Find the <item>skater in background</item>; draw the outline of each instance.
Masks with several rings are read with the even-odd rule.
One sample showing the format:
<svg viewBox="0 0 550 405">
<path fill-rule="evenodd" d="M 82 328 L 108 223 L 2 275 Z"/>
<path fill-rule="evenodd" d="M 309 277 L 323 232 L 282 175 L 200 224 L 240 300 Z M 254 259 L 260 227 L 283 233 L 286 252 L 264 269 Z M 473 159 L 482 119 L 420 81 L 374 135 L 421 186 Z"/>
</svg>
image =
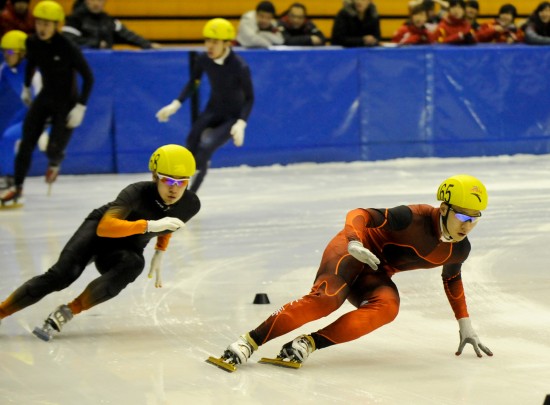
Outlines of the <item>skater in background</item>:
<svg viewBox="0 0 550 405">
<path fill-rule="evenodd" d="M 26 39 L 27 61 L 24 82 L 21 98 L 25 104 L 30 106 L 23 125 L 23 137 L 16 157 L 14 171 L 14 185 L 0 194 L 1 205 L 20 203 L 23 196 L 23 184 L 31 164 L 32 154 L 46 123 L 51 120 L 50 138 L 46 152 L 49 162 L 45 177 L 46 183 L 51 184 L 56 180 L 65 154 L 65 150 L 74 129 L 80 125 L 84 117 L 87 101 L 93 85 L 93 75 L 79 48 L 57 31 L 64 18 L 63 8 L 55 1 L 45 0 L 38 3 L 33 11 L 36 21 L 36 35 L 30 36 Z M 43 82 L 43 87 L 39 94 L 32 101 L 31 80 L 37 68 L 41 71 Z M 78 95 L 76 72 L 82 77 L 82 90 Z"/>
<path fill-rule="evenodd" d="M 66 288 L 79 278 L 89 263 L 94 262 L 100 276 L 91 282 L 79 296 L 68 304 L 57 307 L 47 318 L 42 328 L 35 328 L 34 334 L 45 341 L 49 340 L 55 331 L 60 332 L 63 325 L 76 315 L 116 296 L 140 275 L 145 265 L 143 252 L 150 240 L 157 237 L 155 251 L 150 266 L 149 278 L 155 277 L 155 287 L 161 287 L 161 265 L 163 255 L 169 244 L 171 233 L 183 228 L 186 223 L 200 211 L 200 202 L 196 194 L 186 189 L 190 179 L 195 171 L 195 160 L 187 149 L 178 145 L 163 145 L 153 153 L 149 161 L 149 169 L 152 173 L 152 180 L 131 184 L 122 190 L 115 200 L 91 212 L 68 242 L 62 251 L 57 262 L 45 273 L 29 280 L 14 291 L 0 306 L 0 320 L 37 302 L 50 293 Z"/>
<path fill-rule="evenodd" d="M 169 104 L 158 111 L 155 115 L 160 122 L 165 122 L 180 109 L 182 103 L 198 89 L 202 75 L 206 72 L 211 88 L 211 94 L 205 109 L 194 123 L 187 137 L 186 146 L 193 154 L 197 162 L 197 174 L 192 180 L 190 187 L 192 191 L 197 192 L 207 172 L 210 160 L 214 152 L 232 138 L 235 146 L 239 147 L 243 146 L 246 124 L 254 102 L 254 94 L 249 67 L 243 59 L 234 53 L 231 47 L 231 42 L 235 37 L 235 30 L 231 23 L 225 19 L 217 18 L 207 22 L 203 29 L 206 51 L 198 56 L 190 79 L 178 97 Z"/>
<path fill-rule="evenodd" d="M 28 109 L 22 102 L 19 96 L 23 83 L 26 63 L 25 58 L 25 42 L 28 36 L 25 32 L 18 30 L 11 30 L 2 36 L 1 45 L 4 61 L 0 66 L 0 107 L 2 111 L 0 118 L 0 191 L 13 185 L 14 164 L 16 151 L 22 136 L 23 121 Z M 32 93 L 37 94 L 42 86 L 42 79 L 40 74 L 37 70 L 32 80 Z M 40 150 L 45 152 L 49 136 L 48 131 L 44 131 L 39 139 L 38 144 Z"/>
<path fill-rule="evenodd" d="M 461 266 L 469 255 L 471 247 L 467 235 L 475 228 L 488 201 L 485 186 L 477 179 L 468 175 L 455 175 L 443 181 L 437 190 L 437 199 L 442 202 L 438 208 L 425 204 L 413 205 L 382 209 L 377 208 L 355 209 L 347 214 L 344 228 L 329 243 L 325 250 L 311 291 L 301 298 L 286 304 L 272 314 L 256 328 L 242 336 L 228 347 L 221 358 L 212 363 L 232 371 L 235 364 L 244 364 L 258 347 L 307 323 L 329 315 L 347 300 L 357 308 L 345 314 L 331 324 L 309 335 L 302 335 L 283 345 L 277 361 L 300 366 L 313 351 L 357 339 L 394 320 L 399 310 L 400 299 L 397 287 L 392 280 L 393 274 L 404 271 L 442 266 L 442 278 L 444 290 L 459 325 L 459 344 L 456 355 L 460 355 L 466 344 L 471 344 L 479 358 L 482 352 L 492 357 L 492 352 L 482 344 L 471 324 L 461 278 Z"/>
</svg>

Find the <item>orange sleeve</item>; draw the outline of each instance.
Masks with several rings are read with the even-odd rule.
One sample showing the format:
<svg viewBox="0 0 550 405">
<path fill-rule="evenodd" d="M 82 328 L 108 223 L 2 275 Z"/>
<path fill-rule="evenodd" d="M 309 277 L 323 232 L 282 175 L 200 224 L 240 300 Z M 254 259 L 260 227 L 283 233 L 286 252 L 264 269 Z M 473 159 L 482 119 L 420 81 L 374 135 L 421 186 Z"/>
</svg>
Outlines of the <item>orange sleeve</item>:
<svg viewBox="0 0 550 405">
<path fill-rule="evenodd" d="M 143 219 L 135 221 L 128 221 L 123 219 L 126 215 L 125 210 L 119 207 L 111 207 L 105 212 L 98 225 L 96 232 L 98 236 L 103 237 L 118 238 L 125 237 L 137 234 L 142 234 L 146 232 L 147 228 L 147 221 Z"/>
<path fill-rule="evenodd" d="M 169 234 L 165 234 L 157 236 L 157 242 L 155 248 L 157 250 L 165 251 L 167 249 L 170 239 L 172 235 L 170 232 Z"/>
<path fill-rule="evenodd" d="M 443 282 L 446 295 L 457 320 L 469 316 L 466 303 L 465 294 L 461 277 L 461 273 L 460 272 L 450 277 L 443 277 Z"/>
<path fill-rule="evenodd" d="M 346 218 L 344 232 L 348 241 L 354 240 L 358 240 L 364 243 L 366 239 L 366 231 L 367 225 L 371 220 L 371 216 L 367 210 L 359 208 L 347 212 Z"/>
</svg>

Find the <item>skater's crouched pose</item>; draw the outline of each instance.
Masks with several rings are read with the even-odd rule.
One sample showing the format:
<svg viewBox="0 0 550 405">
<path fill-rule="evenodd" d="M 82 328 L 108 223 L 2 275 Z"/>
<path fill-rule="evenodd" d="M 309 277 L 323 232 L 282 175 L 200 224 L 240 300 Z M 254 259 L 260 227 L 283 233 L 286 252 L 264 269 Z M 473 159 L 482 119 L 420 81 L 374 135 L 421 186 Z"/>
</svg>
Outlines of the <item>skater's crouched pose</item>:
<svg viewBox="0 0 550 405">
<path fill-rule="evenodd" d="M 443 287 L 459 325 L 460 339 L 457 355 L 461 354 L 465 344 L 472 344 L 477 356 L 481 357 L 481 350 L 491 357 L 491 351 L 481 343 L 472 327 L 467 309 L 461 274 L 461 266 L 470 253 L 470 244 L 467 235 L 477 224 L 488 201 L 486 189 L 478 179 L 468 175 L 457 175 L 444 180 L 437 192 L 437 199 L 442 201 L 438 208 L 423 204 L 396 207 L 387 209 L 354 209 L 347 214 L 344 228 L 330 242 L 324 252 L 311 292 L 301 298 L 286 304 L 269 316 L 265 321 L 230 345 L 220 359 L 212 358 L 207 360 L 229 371 L 235 371 L 235 365 L 244 363 L 260 345 L 289 332 L 307 323 L 324 317 L 335 311 L 347 300 L 357 308 L 345 314 L 331 324 L 311 334 L 300 336 L 284 345 L 276 359 L 264 359 L 260 361 L 291 367 L 299 367 L 313 351 L 357 339 L 394 320 L 399 311 L 400 299 L 397 287 L 391 279 L 395 273 L 410 270 L 442 266 Z"/>
<path fill-rule="evenodd" d="M 53 331 L 60 331 L 63 325 L 75 315 L 116 296 L 142 273 L 145 265 L 143 251 L 152 238 L 157 237 L 155 251 L 151 264 L 149 276 L 156 275 L 156 286 L 161 287 L 160 270 L 162 255 L 169 243 L 171 233 L 183 227 L 200 210 L 200 202 L 196 194 L 186 188 L 196 168 L 193 155 L 184 147 L 177 145 L 166 145 L 157 149 L 150 157 L 149 168 L 153 175 L 153 181 L 145 181 L 132 184 L 123 189 L 115 200 L 91 212 L 65 246 L 57 262 L 45 273 L 30 279 L 12 293 L 0 306 L 0 320 L 38 301 L 52 292 L 64 289 L 77 280 L 89 263 L 93 262 L 101 275 L 90 283 L 80 295 L 67 305 L 61 305 L 50 314 L 42 328 L 35 328 L 34 334 L 46 341 L 52 337 Z"/>
</svg>

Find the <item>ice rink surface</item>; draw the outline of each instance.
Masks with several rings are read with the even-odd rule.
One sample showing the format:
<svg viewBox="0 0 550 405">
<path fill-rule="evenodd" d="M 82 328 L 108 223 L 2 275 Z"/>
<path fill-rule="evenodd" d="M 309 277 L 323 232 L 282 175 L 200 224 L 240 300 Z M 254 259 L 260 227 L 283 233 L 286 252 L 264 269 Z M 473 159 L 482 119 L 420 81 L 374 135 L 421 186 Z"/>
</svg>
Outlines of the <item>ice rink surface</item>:
<svg viewBox="0 0 550 405">
<path fill-rule="evenodd" d="M 91 265 L 73 285 L 10 317 L 0 325 L 0 404 L 133 404 L 326 404 L 541 405 L 550 390 L 550 155 L 458 159 L 403 159 L 380 162 L 313 164 L 251 168 L 245 167 L 210 170 L 200 194 L 203 210 L 173 237 L 164 259 L 163 288 L 156 290 L 146 271 L 115 298 L 75 317 L 51 342 L 45 343 L 30 333 L 57 305 L 71 301 L 98 274 Z M 254 328 L 278 307 L 309 292 L 324 246 L 343 226 L 347 211 L 359 207 L 390 207 L 401 204 L 426 203 L 436 205 L 435 192 L 442 179 L 457 173 L 470 173 L 484 181 L 489 192 L 489 209 L 470 237 L 472 252 L 462 271 L 470 315 L 482 342 L 494 352 L 494 357 L 477 358 L 469 345 L 461 357 L 454 356 L 458 343 L 458 327 L 443 290 L 439 268 L 398 273 L 393 279 L 401 294 L 401 311 L 395 321 L 358 340 L 314 352 L 299 371 L 258 364 L 260 356 L 275 356 L 282 345 L 302 333 L 313 332 L 353 308 L 348 302 L 330 316 L 267 343 L 233 375 L 204 362 L 209 355 L 218 355 L 240 335 Z M 55 262 L 62 247 L 90 211 L 115 198 L 119 190 L 130 183 L 151 178 L 148 173 L 127 175 L 60 176 L 49 198 L 42 178 L 28 178 L 25 188 L 26 202 L 24 209 L 0 211 L 0 248 L 1 254 L 0 301 L 27 279 L 45 271 Z M 268 293 L 271 305 L 251 304 L 256 293 Z M 152 243 L 146 250 L 147 262 L 152 257 Z"/>
</svg>

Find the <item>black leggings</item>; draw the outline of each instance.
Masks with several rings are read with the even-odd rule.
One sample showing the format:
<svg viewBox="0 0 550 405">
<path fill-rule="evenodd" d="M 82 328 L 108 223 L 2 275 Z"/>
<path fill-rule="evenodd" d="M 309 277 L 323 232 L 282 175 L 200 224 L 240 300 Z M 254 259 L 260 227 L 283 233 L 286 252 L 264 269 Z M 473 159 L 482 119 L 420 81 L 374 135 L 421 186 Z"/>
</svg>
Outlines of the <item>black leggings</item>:
<svg viewBox="0 0 550 405">
<path fill-rule="evenodd" d="M 232 125 L 236 122 L 235 118 L 222 117 L 211 112 L 206 111 L 202 113 L 194 124 L 188 136 L 186 146 L 193 154 L 195 158 L 197 167 L 197 172 L 191 183 L 190 190 L 196 192 L 200 186 L 207 172 L 210 160 L 214 152 L 226 143 L 231 138 L 230 131 Z"/>
<path fill-rule="evenodd" d="M 63 105 L 57 105 L 50 100 L 42 97 L 39 94 L 30 107 L 23 124 L 23 134 L 15 162 L 14 180 L 17 186 L 22 186 L 30 168 L 32 159 L 32 155 L 41 134 L 44 130 L 47 121 L 51 118 L 51 128 L 48 145 L 46 152 L 50 165 L 56 166 L 60 165 L 65 156 L 65 150 L 71 137 L 73 130 L 66 127 L 66 120 L 68 113 L 74 104 L 70 102 Z"/>
<path fill-rule="evenodd" d="M 44 274 L 34 277 L 26 282 L 13 292 L 0 306 L 0 319 L 9 315 L 37 302 L 47 295 L 55 291 L 63 290 L 79 278 L 88 264 L 93 260 L 101 276 L 92 281 L 80 295 L 69 305 L 74 314 L 81 312 L 118 295 L 127 285 L 135 280 L 143 271 L 145 262 L 142 252 L 137 252 L 129 249 L 117 248 L 109 248 L 108 241 L 96 237 L 97 220 L 86 220 L 69 241 L 61 253 L 58 261 Z"/>
</svg>

